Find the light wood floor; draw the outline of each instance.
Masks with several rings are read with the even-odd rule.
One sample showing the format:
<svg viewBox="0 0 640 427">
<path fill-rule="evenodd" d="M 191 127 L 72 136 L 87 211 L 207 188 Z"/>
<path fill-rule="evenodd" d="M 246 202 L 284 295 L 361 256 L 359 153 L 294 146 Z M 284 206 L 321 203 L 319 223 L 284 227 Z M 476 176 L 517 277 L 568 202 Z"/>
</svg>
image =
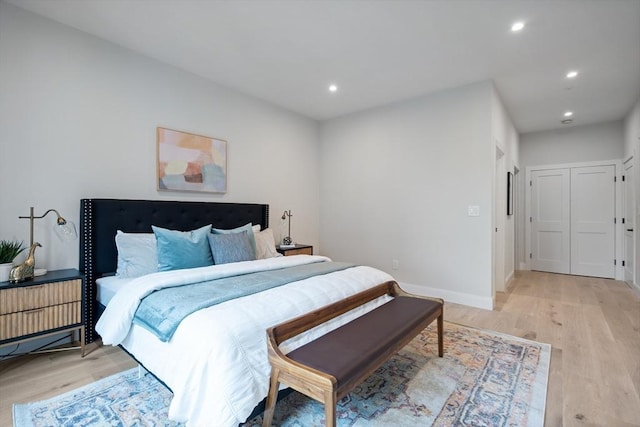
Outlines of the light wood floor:
<svg viewBox="0 0 640 427">
<path fill-rule="evenodd" d="M 445 320 L 492 330 L 552 344 L 552 352 L 545 422 L 546 427 L 567 426 L 640 426 L 640 295 L 624 283 L 618 281 L 534 272 L 518 272 L 508 292 L 498 294 L 497 308 L 493 312 L 454 304 L 445 304 Z M 104 346 L 94 351 L 83 359 L 74 351 L 42 355 L 25 356 L 0 363 L 0 426 L 12 426 L 12 403 L 45 399 L 137 365 L 120 349 Z"/>
</svg>

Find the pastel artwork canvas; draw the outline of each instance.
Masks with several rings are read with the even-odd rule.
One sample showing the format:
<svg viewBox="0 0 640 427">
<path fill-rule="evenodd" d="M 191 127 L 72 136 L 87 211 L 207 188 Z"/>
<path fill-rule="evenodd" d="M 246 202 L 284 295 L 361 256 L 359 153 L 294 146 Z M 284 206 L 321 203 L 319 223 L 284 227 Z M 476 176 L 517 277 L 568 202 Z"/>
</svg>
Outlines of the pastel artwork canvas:
<svg viewBox="0 0 640 427">
<path fill-rule="evenodd" d="M 157 127 L 157 174 L 158 190 L 209 192 L 210 193 L 226 193 L 227 172 L 226 170 L 227 144 L 225 140 Z"/>
</svg>

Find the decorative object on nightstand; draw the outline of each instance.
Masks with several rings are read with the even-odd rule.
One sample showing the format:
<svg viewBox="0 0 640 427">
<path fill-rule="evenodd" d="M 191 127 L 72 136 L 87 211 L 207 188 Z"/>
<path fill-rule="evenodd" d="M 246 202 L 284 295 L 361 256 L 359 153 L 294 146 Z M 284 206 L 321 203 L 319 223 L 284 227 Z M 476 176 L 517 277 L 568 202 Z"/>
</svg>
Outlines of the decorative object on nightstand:
<svg viewBox="0 0 640 427">
<path fill-rule="evenodd" d="M 85 353 L 84 281 L 84 277 L 78 270 L 72 269 L 52 271 L 32 281 L 18 283 L 0 282 L 0 347 L 25 341 L 40 337 L 58 334 L 62 332 L 73 332 L 78 331 L 82 357 Z"/>
<path fill-rule="evenodd" d="M 290 246 L 294 243 L 293 242 L 291 238 L 291 219 L 290 219 L 292 215 L 290 210 L 285 210 L 282 215 L 281 219 L 284 220 L 288 218 L 288 232 L 287 236 L 283 238 L 281 247 L 282 246 Z"/>
<path fill-rule="evenodd" d="M 13 283 L 21 282 L 27 280 L 32 279 L 34 276 L 35 259 L 34 255 L 36 247 L 41 247 L 40 243 L 36 242 L 31 245 L 28 257 L 26 259 L 23 263 L 17 266 L 12 268 L 9 274 L 9 281 Z"/>
<path fill-rule="evenodd" d="M 58 211 L 54 209 L 50 209 L 40 216 L 34 216 L 34 207 L 30 207 L 30 212 L 29 216 L 18 216 L 19 219 L 30 219 L 30 251 L 29 256 L 23 264 L 13 268 L 18 270 L 15 274 L 9 273 L 13 277 L 12 282 L 24 281 L 34 277 L 34 270 L 37 271 L 37 275 L 45 274 L 47 270 L 39 269 L 39 271 L 34 269 L 35 261 L 34 253 L 36 247 L 42 247 L 38 242 L 34 242 L 34 220 L 46 217 L 49 213 L 53 212 L 57 215 L 57 219 L 53 229 L 57 237 L 62 241 L 69 241 L 78 238 L 75 225 L 61 216 Z"/>
<path fill-rule="evenodd" d="M 13 241 L 5 240 L 0 240 L 0 282 L 9 280 L 9 274 L 11 270 L 14 266 L 13 261 L 25 248 L 22 247 L 22 242 Z"/>
<path fill-rule="evenodd" d="M 285 245 L 276 245 L 276 251 L 285 256 L 300 255 L 313 255 L 313 246 L 311 245 L 301 244 L 297 244 Z"/>
</svg>

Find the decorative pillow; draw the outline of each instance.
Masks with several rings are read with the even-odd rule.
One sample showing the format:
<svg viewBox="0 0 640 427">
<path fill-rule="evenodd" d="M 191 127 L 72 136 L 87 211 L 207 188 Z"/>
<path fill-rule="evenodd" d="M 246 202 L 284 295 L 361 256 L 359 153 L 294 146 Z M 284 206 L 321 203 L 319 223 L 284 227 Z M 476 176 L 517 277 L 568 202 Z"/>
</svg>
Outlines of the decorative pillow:
<svg viewBox="0 0 640 427">
<path fill-rule="evenodd" d="M 160 227 L 152 226 L 157 242 L 158 264 L 158 271 L 165 271 L 200 267 L 213 265 L 213 260 L 207 237 L 210 233 L 211 229 L 211 224 L 198 229 L 185 232 L 165 229 Z"/>
<path fill-rule="evenodd" d="M 215 265 L 228 263 L 255 260 L 255 253 L 250 244 L 247 231 L 243 231 L 238 233 L 214 234 L 208 234 L 209 242 Z"/>
<path fill-rule="evenodd" d="M 118 229 L 115 239 L 118 254 L 116 275 L 123 278 L 133 278 L 152 273 L 157 271 L 158 267 L 158 258 L 156 244 L 156 239 L 154 233 L 125 233 Z"/>
<path fill-rule="evenodd" d="M 256 252 L 256 244 L 254 234 L 254 230 L 252 224 L 248 223 L 243 226 L 232 229 L 219 229 L 213 228 L 212 231 L 213 234 L 223 234 L 240 233 L 244 231 L 247 231 L 247 236 L 249 240 L 250 245 L 253 250 L 254 254 L 254 259 Z M 259 225 L 254 227 L 260 227 Z"/>
<path fill-rule="evenodd" d="M 275 257 L 283 255 L 276 251 L 275 244 L 275 240 L 271 229 L 268 228 L 254 235 L 256 243 L 256 259 L 263 259 Z"/>
</svg>

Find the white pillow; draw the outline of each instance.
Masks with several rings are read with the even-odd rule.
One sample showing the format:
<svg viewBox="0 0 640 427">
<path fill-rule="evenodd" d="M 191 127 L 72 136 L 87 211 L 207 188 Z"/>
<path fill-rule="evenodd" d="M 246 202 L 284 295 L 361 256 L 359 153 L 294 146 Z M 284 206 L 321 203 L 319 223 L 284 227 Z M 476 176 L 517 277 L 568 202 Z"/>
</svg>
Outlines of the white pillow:
<svg viewBox="0 0 640 427">
<path fill-rule="evenodd" d="M 282 255 L 276 251 L 274 238 L 273 233 L 271 229 L 268 228 L 262 231 L 258 232 L 254 234 L 256 245 L 256 259 L 263 259 L 275 257 Z"/>
<path fill-rule="evenodd" d="M 118 252 L 116 275 L 123 278 L 133 278 L 152 273 L 158 271 L 158 260 L 156 239 L 154 233 L 125 233 L 118 229 L 115 239 L 116 245 Z"/>
</svg>

